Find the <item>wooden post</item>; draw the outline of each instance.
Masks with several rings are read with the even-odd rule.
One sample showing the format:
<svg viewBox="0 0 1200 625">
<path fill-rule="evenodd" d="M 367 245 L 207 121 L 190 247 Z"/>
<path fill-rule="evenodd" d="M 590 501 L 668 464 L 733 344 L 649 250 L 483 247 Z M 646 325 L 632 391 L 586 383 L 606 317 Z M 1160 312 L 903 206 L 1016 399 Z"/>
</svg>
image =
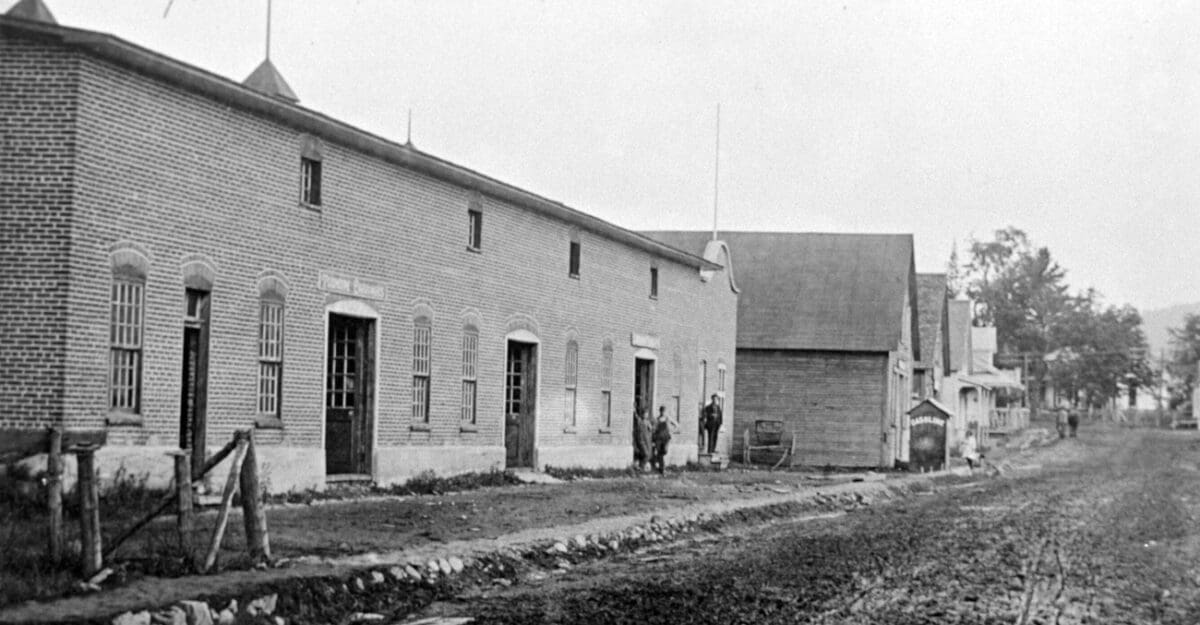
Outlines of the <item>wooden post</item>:
<svg viewBox="0 0 1200 625">
<path fill-rule="evenodd" d="M 102 568 L 102 544 L 98 500 L 99 491 L 96 478 L 94 450 L 84 449 L 76 452 L 78 481 L 77 488 L 79 496 L 82 555 L 82 573 L 84 578 L 90 578 Z"/>
<path fill-rule="evenodd" d="M 256 454 L 256 449 L 253 429 L 248 434 L 248 443 L 245 456 L 242 462 L 240 474 L 240 487 L 246 540 L 250 556 L 256 563 L 270 558 L 270 551 L 265 512 L 262 501 Z"/>
<path fill-rule="evenodd" d="M 50 440 L 48 453 L 47 472 L 48 536 L 49 555 L 52 562 L 56 563 L 62 558 L 62 525 L 63 521 L 62 508 L 62 429 L 53 427 L 50 432 Z"/>
<path fill-rule="evenodd" d="M 214 564 L 218 553 L 227 524 L 233 497 L 238 489 L 240 469 L 248 443 L 248 438 L 243 432 L 239 432 L 234 435 L 237 444 L 227 481 L 223 492 L 216 526 L 213 533 L 213 537 L 203 564 L 202 572 L 208 572 Z"/>
<path fill-rule="evenodd" d="M 168 453 L 173 456 L 177 511 L 177 526 L 180 548 L 184 555 L 186 561 L 191 565 L 195 564 L 194 560 L 193 537 L 195 522 L 192 481 L 191 476 L 191 450 L 181 449 Z"/>
<path fill-rule="evenodd" d="M 750 443 L 750 433 L 749 428 L 744 430 L 743 443 L 743 463 L 748 466 L 751 460 Z"/>
</svg>

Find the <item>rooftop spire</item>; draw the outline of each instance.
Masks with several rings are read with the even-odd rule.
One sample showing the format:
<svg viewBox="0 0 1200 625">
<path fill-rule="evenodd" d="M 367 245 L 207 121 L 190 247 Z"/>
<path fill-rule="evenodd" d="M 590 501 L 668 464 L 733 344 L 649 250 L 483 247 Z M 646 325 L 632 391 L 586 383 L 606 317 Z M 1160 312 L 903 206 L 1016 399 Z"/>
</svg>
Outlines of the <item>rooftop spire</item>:
<svg viewBox="0 0 1200 625">
<path fill-rule="evenodd" d="M 41 0 L 20 0 L 6 12 L 6 16 L 57 25 L 57 21 L 49 10 Z"/>
<path fill-rule="evenodd" d="M 293 103 L 298 102 L 298 98 L 274 65 L 270 59 L 271 9 L 271 0 L 267 0 L 266 40 L 264 61 L 243 81 L 243 85 L 267 95 Z"/>
</svg>

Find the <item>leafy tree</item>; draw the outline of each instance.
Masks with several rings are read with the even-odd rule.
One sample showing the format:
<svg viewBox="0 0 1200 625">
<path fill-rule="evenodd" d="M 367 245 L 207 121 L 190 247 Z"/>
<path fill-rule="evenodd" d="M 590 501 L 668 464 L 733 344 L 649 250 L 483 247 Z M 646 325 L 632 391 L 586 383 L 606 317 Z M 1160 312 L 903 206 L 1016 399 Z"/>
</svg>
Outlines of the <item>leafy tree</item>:
<svg viewBox="0 0 1200 625">
<path fill-rule="evenodd" d="M 1196 386 L 1198 373 L 1197 364 L 1200 360 L 1200 314 L 1187 314 L 1181 327 L 1169 329 L 1171 354 L 1165 370 L 1170 380 L 1169 391 L 1169 408 L 1174 409 L 1182 407 L 1190 408 L 1193 390 Z"/>
</svg>

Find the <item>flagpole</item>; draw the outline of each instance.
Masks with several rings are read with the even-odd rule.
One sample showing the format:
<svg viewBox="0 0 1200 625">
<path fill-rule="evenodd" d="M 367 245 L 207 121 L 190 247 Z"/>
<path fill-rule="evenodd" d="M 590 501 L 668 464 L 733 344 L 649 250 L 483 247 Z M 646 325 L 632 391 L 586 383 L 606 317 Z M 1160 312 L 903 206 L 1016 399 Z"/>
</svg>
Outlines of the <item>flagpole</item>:
<svg viewBox="0 0 1200 625">
<path fill-rule="evenodd" d="M 718 217 L 719 183 L 719 164 L 720 142 L 720 103 L 717 104 L 716 125 L 716 145 L 714 175 L 714 194 L 713 221 L 712 240 L 718 240 Z"/>
</svg>

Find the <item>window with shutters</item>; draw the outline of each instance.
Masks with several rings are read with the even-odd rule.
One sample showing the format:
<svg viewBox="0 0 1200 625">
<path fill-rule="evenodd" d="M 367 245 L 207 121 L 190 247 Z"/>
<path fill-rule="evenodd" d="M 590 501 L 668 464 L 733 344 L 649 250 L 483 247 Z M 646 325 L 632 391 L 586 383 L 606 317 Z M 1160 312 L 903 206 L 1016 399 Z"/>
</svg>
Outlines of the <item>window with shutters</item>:
<svg viewBox="0 0 1200 625">
<path fill-rule="evenodd" d="M 659 272 L 658 267 L 652 266 L 650 269 L 650 297 L 656 300 L 658 296 Z"/>
<path fill-rule="evenodd" d="M 301 157 L 301 201 L 305 204 L 312 206 L 321 206 L 321 161 L 311 158 Z"/>
<path fill-rule="evenodd" d="M 431 321 L 427 318 L 418 318 L 414 323 L 412 349 L 412 419 L 414 423 L 428 423 L 430 418 L 431 376 Z"/>
<path fill-rule="evenodd" d="M 566 427 L 573 429 L 576 425 L 576 406 L 578 347 L 576 340 L 569 340 L 566 346 L 564 369 L 564 422 Z"/>
<path fill-rule="evenodd" d="M 114 411 L 139 415 L 142 386 L 142 367 L 144 320 L 144 280 L 120 276 L 114 278 L 111 292 L 109 406 Z"/>
<path fill-rule="evenodd" d="M 284 305 L 282 301 L 265 299 L 260 302 L 259 337 L 259 377 L 258 410 L 259 414 L 278 418 L 281 414 L 281 399 L 283 359 L 284 325 Z"/>
<path fill-rule="evenodd" d="M 476 423 L 477 414 L 477 379 L 478 345 L 479 338 L 477 329 L 469 326 L 464 328 L 462 344 L 462 393 L 461 420 L 463 424 L 472 425 Z"/>
<path fill-rule="evenodd" d="M 612 393 L 613 363 L 613 348 L 611 340 L 606 339 L 603 344 L 602 353 L 601 384 L 601 393 L 602 427 L 607 430 L 611 429 L 612 425 Z"/>
</svg>

